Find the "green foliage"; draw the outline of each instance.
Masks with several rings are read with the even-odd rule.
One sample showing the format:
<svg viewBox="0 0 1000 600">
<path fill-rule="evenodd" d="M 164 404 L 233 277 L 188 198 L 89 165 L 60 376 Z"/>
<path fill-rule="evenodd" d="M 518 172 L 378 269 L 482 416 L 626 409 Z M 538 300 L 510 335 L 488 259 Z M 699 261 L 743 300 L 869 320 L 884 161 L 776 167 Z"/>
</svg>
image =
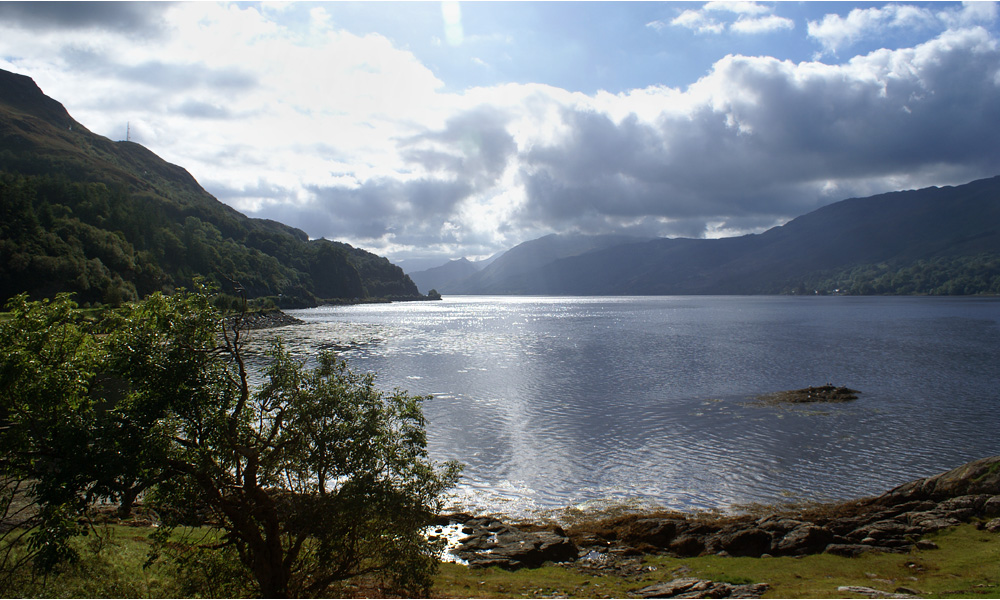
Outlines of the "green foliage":
<svg viewBox="0 0 1000 600">
<path fill-rule="evenodd" d="M 215 545 L 175 543 L 171 552 L 173 565 L 176 569 L 176 579 L 179 589 L 179 597 L 238 598 L 252 597 L 256 593 L 255 584 L 252 574 L 243 563 L 235 548 L 231 546 L 219 547 Z"/>
<path fill-rule="evenodd" d="M 75 559 L 75 554 L 65 543 L 82 530 L 73 518 L 84 507 L 85 501 L 81 494 L 88 465 L 88 439 L 78 434 L 92 426 L 95 405 L 88 392 L 98 369 L 98 354 L 95 339 L 89 332 L 90 323 L 84 321 L 76 310 L 76 305 L 66 294 L 49 301 L 32 303 L 22 294 L 6 305 L 11 317 L 0 325 L 0 477 L 6 489 L 22 488 L 20 492 L 4 499 L 4 519 L 32 527 L 28 546 L 36 567 L 47 569 L 60 562 Z M 10 512 L 15 499 L 30 506 Z M 0 544 L 11 543 L 14 538 L 4 536 Z M 6 523 L 0 523 L 0 531 L 7 530 Z"/>
<path fill-rule="evenodd" d="M 192 286 L 198 276 L 225 290 L 229 281 L 240 281 L 249 298 L 273 296 L 282 307 L 312 306 L 320 299 L 360 299 L 391 296 L 412 297 L 419 295 L 411 280 L 385 259 L 343 243 L 308 239 L 305 233 L 273 221 L 247 218 L 209 195 L 184 169 L 165 162 L 138 144 L 127 142 L 114 143 L 76 124 L 58 103 L 44 96 L 30 80 L 0 71 L 0 302 L 26 291 L 33 298 L 51 297 L 59 292 L 74 292 L 81 303 L 121 304 L 160 291 Z"/>
<path fill-rule="evenodd" d="M 79 557 L 72 539 L 83 532 L 79 519 L 97 498 L 119 502 L 123 515 L 143 491 L 164 519 L 158 538 L 166 544 L 173 527 L 183 524 L 207 525 L 220 531 L 215 547 L 227 560 L 188 554 L 182 561 L 192 576 L 233 568 L 263 596 L 329 595 L 345 582 L 359 579 L 408 595 L 426 594 L 437 563 L 434 545 L 420 533 L 440 507 L 440 494 L 458 480 L 458 465 L 435 466 L 427 456 L 421 401 L 399 390 L 387 395 L 374 387 L 373 375 L 356 375 L 332 355 L 322 354 L 313 370 L 298 363 L 279 345 L 271 349 L 262 387 L 252 391 L 243 358 L 242 317 L 223 320 L 207 294 L 182 292 L 167 296 L 158 293 L 105 314 L 98 323 L 85 318 L 66 294 L 53 301 L 30 302 L 24 293 L 7 305 L 12 315 L 0 324 L 0 430 L 0 465 L 7 482 L 28 487 L 22 495 L 34 508 L 28 521 L 0 523 L 0 531 L 31 529 L 29 541 L 0 537 L 0 550 L 25 547 L 35 567 L 45 572 Z"/>
<path fill-rule="evenodd" d="M 89 537 L 74 539 L 71 545 L 80 558 L 72 564 L 63 564 L 57 569 L 43 576 L 23 571 L 10 578 L 1 589 L 0 596 L 12 598 L 182 598 L 184 576 L 172 565 L 165 564 L 142 568 L 149 549 L 149 543 L 144 532 L 133 528 L 109 528 L 97 527 Z M 246 597 L 237 592 L 229 597 Z"/>
<path fill-rule="evenodd" d="M 831 273 L 821 274 L 812 280 L 800 282 L 796 293 L 819 291 L 821 293 L 840 293 L 854 295 L 953 295 L 1000 294 L 1000 256 L 993 254 L 979 254 L 974 256 L 940 257 L 930 260 L 920 260 L 912 263 L 891 265 L 886 263 L 861 265 Z"/>
<path fill-rule="evenodd" d="M 33 297 L 47 297 L 59 292 L 75 292 L 81 302 L 117 305 L 160 291 L 190 286 L 200 277 L 225 290 L 231 281 L 238 281 L 250 298 L 272 296 L 285 307 L 312 306 L 320 298 L 417 297 L 417 289 L 403 272 L 385 259 L 344 244 L 324 240 L 304 241 L 279 225 L 247 219 L 223 220 L 211 211 L 198 211 L 194 214 L 175 213 L 161 198 L 133 195 L 124 187 L 113 188 L 104 183 L 80 183 L 55 175 L 27 175 L 0 171 L 0 264 L 0 300 L 26 291 Z"/>
<path fill-rule="evenodd" d="M 171 507 L 201 506 L 205 519 L 225 531 L 226 546 L 235 549 L 264 596 L 324 596 L 340 583 L 363 575 L 409 595 L 426 593 L 437 563 L 434 546 L 420 533 L 438 509 L 438 496 L 457 479 L 458 468 L 450 464 L 440 471 L 427 460 L 421 399 L 399 391 L 386 395 L 374 387 L 372 375 L 355 375 L 330 354 L 320 355 L 318 367 L 307 371 L 279 346 L 272 348 L 264 386 L 251 394 L 241 364 L 238 332 L 227 343 L 232 368 L 229 379 L 216 381 L 211 410 L 177 411 L 174 434 L 179 444 L 171 465 L 177 475 L 159 489 L 163 515 L 173 515 L 172 523 L 192 522 L 191 512 L 169 511 Z"/>
</svg>

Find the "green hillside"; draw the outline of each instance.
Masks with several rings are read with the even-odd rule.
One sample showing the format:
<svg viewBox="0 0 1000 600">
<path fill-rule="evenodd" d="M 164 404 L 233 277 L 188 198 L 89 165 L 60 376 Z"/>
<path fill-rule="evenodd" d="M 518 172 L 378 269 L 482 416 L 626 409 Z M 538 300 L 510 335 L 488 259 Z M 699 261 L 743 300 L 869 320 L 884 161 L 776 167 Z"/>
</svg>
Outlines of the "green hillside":
<svg viewBox="0 0 1000 600">
<path fill-rule="evenodd" d="M 250 298 L 271 298 L 282 307 L 309 306 L 325 300 L 420 297 L 415 285 L 401 270 L 384 258 L 343 243 L 309 239 L 304 232 L 273 221 L 249 218 L 215 199 L 183 168 L 166 162 L 142 146 L 131 142 L 115 142 L 94 134 L 73 120 L 60 103 L 44 95 L 30 78 L 0 70 L 0 302 L 22 291 L 41 298 L 62 291 L 76 292 L 79 303 L 115 303 L 144 296 L 155 291 L 191 285 L 197 277 L 218 284 L 223 291 L 233 292 L 238 283 Z"/>
</svg>

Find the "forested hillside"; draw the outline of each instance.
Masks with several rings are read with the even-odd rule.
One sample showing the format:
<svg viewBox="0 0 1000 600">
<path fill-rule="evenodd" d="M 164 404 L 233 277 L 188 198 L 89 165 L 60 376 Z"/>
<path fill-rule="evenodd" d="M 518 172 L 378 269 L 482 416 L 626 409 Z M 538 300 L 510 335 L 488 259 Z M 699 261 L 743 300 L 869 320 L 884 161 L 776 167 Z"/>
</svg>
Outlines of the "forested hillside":
<svg viewBox="0 0 1000 600">
<path fill-rule="evenodd" d="M 72 119 L 61 104 L 43 94 L 30 78 L 0 70 L 0 302 L 22 291 L 37 297 L 47 297 L 61 291 L 76 292 L 79 303 L 117 303 L 190 284 L 202 277 L 232 294 L 241 285 L 250 298 L 269 298 L 281 306 L 309 306 L 326 299 L 411 298 L 420 296 L 415 285 L 401 270 L 384 258 L 346 244 L 325 240 L 309 240 L 304 232 L 272 221 L 249 218 L 213 198 L 181 167 L 167 163 L 142 146 L 131 142 L 115 142 L 94 134 Z"/>
</svg>

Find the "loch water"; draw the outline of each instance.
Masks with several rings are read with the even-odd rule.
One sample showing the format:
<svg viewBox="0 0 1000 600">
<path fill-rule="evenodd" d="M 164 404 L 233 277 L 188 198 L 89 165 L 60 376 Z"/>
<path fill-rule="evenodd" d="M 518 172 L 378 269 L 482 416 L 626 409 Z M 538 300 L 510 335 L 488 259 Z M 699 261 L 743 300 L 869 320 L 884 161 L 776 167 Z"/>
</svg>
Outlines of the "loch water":
<svg viewBox="0 0 1000 600">
<path fill-rule="evenodd" d="M 278 335 L 294 353 L 307 359 L 322 350 L 337 350 L 354 371 L 376 371 L 378 387 L 434 396 L 424 404 L 431 456 L 436 460 L 455 459 L 467 465 L 454 501 L 463 509 L 525 517 L 569 507 L 599 509 L 618 504 L 688 510 L 731 509 L 741 504 L 839 500 L 880 493 L 898 484 L 1000 452 L 1000 298 L 859 297 L 516 297 L 454 296 L 441 301 L 359 305 L 288 311 L 306 324 L 257 332 L 257 345 Z M 857 401 L 833 404 L 771 405 L 755 401 L 758 395 L 827 383 L 847 386 L 863 392 Z"/>
</svg>

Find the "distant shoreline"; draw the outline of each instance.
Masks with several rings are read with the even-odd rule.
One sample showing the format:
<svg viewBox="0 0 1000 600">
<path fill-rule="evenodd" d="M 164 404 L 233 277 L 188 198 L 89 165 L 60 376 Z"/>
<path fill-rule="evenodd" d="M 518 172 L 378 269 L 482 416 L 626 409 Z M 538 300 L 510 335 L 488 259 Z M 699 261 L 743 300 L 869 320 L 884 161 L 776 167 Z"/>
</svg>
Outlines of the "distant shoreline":
<svg viewBox="0 0 1000 600">
<path fill-rule="evenodd" d="M 244 315 L 244 326 L 251 330 L 265 329 L 304 324 L 304 321 L 288 314 L 281 309 L 274 309 L 249 312 Z M 388 304 L 398 302 L 411 302 L 434 301 L 440 300 L 440 297 L 419 296 L 418 297 L 377 298 L 355 299 L 333 299 L 325 300 L 317 306 L 350 306 L 364 304 Z M 239 315 L 226 317 L 225 321 L 229 324 L 235 322 Z"/>
</svg>

